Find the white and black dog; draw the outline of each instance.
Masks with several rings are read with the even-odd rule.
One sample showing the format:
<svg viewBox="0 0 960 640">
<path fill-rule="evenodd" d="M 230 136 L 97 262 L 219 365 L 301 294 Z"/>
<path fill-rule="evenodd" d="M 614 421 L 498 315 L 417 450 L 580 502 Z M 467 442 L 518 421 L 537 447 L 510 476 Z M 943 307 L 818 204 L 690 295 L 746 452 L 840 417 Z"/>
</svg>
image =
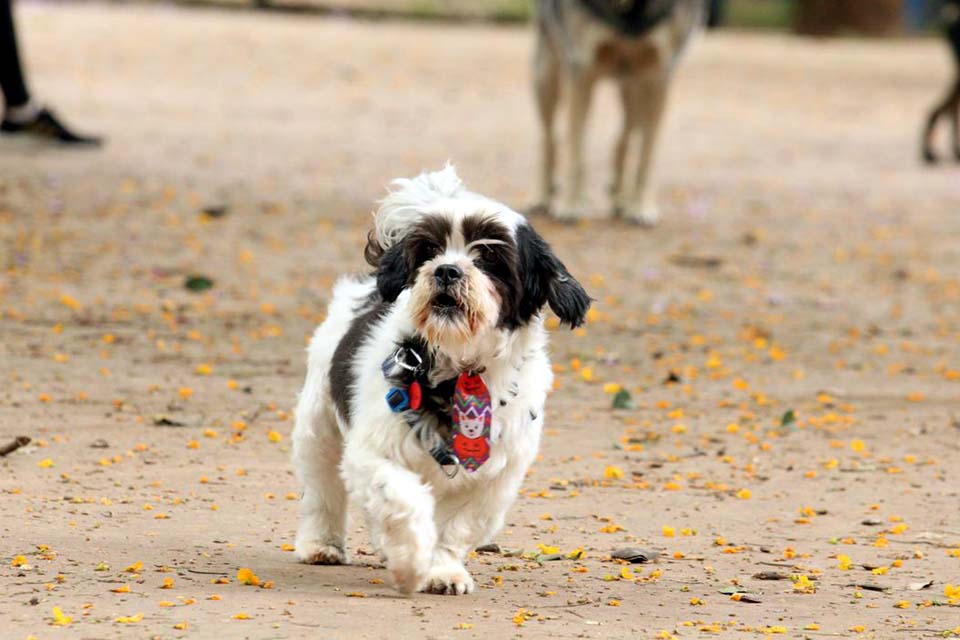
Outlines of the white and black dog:
<svg viewBox="0 0 960 640">
<path fill-rule="evenodd" d="M 543 130 L 539 201 L 532 210 L 548 212 L 557 219 L 575 220 L 583 216 L 586 208 L 583 145 L 586 121 L 594 85 L 599 78 L 610 76 L 617 80 L 623 105 L 623 127 L 614 151 L 612 193 L 614 215 L 639 224 L 652 225 L 660 220 L 651 173 L 653 158 L 670 80 L 679 57 L 695 28 L 702 20 L 704 0 L 537 0 L 537 40 L 534 63 L 534 79 L 538 108 Z M 567 127 L 565 143 L 566 173 L 558 204 L 554 202 L 555 189 L 554 176 L 557 156 L 554 123 L 562 92 L 567 93 Z M 627 153 L 633 148 L 639 148 L 636 154 Z"/>
<path fill-rule="evenodd" d="M 466 190 L 452 167 L 395 182 L 377 211 L 364 256 L 376 272 L 370 277 L 341 279 L 335 286 L 327 317 L 310 340 L 307 377 L 297 405 L 293 459 L 303 490 L 295 553 L 302 563 L 346 564 L 347 498 L 363 509 L 374 543 L 384 557 L 395 586 L 404 594 L 420 590 L 458 595 L 473 591 L 473 580 L 463 565 L 467 553 L 497 532 L 539 447 L 545 398 L 552 385 L 542 310 L 547 304 L 562 321 L 574 328 L 583 322 L 591 299 L 523 216 L 500 203 Z"/>
</svg>

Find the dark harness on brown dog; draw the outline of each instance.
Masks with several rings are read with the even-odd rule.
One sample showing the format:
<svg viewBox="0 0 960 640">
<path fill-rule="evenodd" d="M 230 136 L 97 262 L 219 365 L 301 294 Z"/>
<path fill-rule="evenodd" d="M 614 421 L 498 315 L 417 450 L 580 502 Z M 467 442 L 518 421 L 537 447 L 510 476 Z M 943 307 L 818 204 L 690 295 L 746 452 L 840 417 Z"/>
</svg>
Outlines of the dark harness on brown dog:
<svg viewBox="0 0 960 640">
<path fill-rule="evenodd" d="M 580 4 L 595 16 L 623 34 L 632 37 L 638 37 L 643 35 L 659 23 L 666 19 L 673 11 L 676 5 L 676 0 L 579 0 Z"/>
</svg>

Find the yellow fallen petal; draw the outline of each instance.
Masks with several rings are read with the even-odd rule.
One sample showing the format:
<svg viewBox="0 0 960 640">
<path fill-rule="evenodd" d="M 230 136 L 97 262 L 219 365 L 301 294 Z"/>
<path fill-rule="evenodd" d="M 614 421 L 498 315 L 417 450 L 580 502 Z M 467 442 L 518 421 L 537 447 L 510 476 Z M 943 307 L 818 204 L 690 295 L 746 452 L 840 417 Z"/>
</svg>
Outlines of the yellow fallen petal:
<svg viewBox="0 0 960 640">
<path fill-rule="evenodd" d="M 78 311 L 82 309 L 82 305 L 77 299 L 70 295 L 65 293 L 60 295 L 59 300 L 60 303 L 68 308 L 73 311 Z"/>
<path fill-rule="evenodd" d="M 606 467 L 604 471 L 604 477 L 608 479 L 619 479 L 623 478 L 624 474 L 623 469 L 618 466 L 611 466 Z"/>
<path fill-rule="evenodd" d="M 260 579 L 249 568 L 241 567 L 237 573 L 237 580 L 242 584 L 252 586 L 260 586 Z"/>
<path fill-rule="evenodd" d="M 132 616 L 123 616 L 115 618 L 115 622 L 123 624 L 132 624 L 137 623 L 143 620 L 145 614 L 139 613 Z"/>
<path fill-rule="evenodd" d="M 73 618 L 65 615 L 59 607 L 52 607 L 53 620 L 50 624 L 57 626 L 66 626 L 72 623 Z"/>
</svg>

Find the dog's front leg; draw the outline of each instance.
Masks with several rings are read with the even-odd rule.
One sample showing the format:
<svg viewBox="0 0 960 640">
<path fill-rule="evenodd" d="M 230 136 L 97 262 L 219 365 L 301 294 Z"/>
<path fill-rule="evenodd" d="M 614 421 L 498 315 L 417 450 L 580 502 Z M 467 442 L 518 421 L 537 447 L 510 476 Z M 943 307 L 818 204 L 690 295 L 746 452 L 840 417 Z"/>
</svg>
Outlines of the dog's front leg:
<svg viewBox="0 0 960 640">
<path fill-rule="evenodd" d="M 954 159 L 960 161 L 960 79 L 957 79 L 953 91 L 953 98 L 951 106 L 952 139 Z"/>
<path fill-rule="evenodd" d="M 637 117 L 636 121 L 641 130 L 642 140 L 632 199 L 623 213 L 627 220 L 646 226 L 654 226 L 659 220 L 659 212 L 656 200 L 656 191 L 652 173 L 653 162 L 667 96 L 668 77 L 658 74 L 652 77 L 642 79 L 635 93 Z"/>
<path fill-rule="evenodd" d="M 632 78 L 628 77 L 620 80 L 619 87 L 623 111 L 623 126 L 613 154 L 613 179 L 610 190 L 612 195 L 614 216 L 620 216 L 628 205 L 633 191 L 631 181 L 625 179 L 626 163 L 628 151 L 637 131 L 636 120 L 637 116 L 635 107 L 638 103 L 636 83 L 632 82 Z"/>
<path fill-rule="evenodd" d="M 560 64 L 555 53 L 541 35 L 537 42 L 534 65 L 535 90 L 541 125 L 541 165 L 539 191 L 539 199 L 530 210 L 532 214 L 550 213 L 555 190 L 554 177 L 556 161 L 556 149 L 554 129 L 554 122 L 559 99 L 560 83 Z"/>
<path fill-rule="evenodd" d="M 438 501 L 436 509 L 439 536 L 428 578 L 424 591 L 441 594 L 460 595 L 471 593 L 474 588 L 474 581 L 463 564 L 467 554 L 475 547 L 490 541 L 503 525 L 506 512 L 516 497 L 527 465 L 517 464 L 500 478 L 486 481 L 467 494 L 457 493 Z"/>
<path fill-rule="evenodd" d="M 368 520 L 373 523 L 379 538 L 378 545 L 386 560 L 387 566 L 396 588 L 402 593 L 409 594 L 421 589 L 426 581 L 437 537 L 434 519 L 434 500 L 429 486 L 425 485 L 418 475 L 398 464 L 364 447 L 347 446 L 342 467 L 342 475 L 350 493 L 363 508 Z"/>
<path fill-rule="evenodd" d="M 584 189 L 585 171 L 583 148 L 586 123 L 591 101 L 594 78 L 593 72 L 585 65 L 577 63 L 569 63 L 568 76 L 569 93 L 568 127 L 566 141 L 566 176 L 563 199 L 554 217 L 566 221 L 574 221 L 582 217 L 586 208 Z"/>
</svg>

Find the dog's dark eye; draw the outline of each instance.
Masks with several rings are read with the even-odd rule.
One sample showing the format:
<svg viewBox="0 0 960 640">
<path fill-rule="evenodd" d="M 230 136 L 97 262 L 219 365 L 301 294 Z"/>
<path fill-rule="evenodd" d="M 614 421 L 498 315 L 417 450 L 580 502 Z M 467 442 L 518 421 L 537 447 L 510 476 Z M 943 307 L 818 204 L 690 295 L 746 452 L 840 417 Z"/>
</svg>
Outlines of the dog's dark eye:
<svg viewBox="0 0 960 640">
<path fill-rule="evenodd" d="M 479 266 L 491 266 L 496 264 L 499 260 L 497 251 L 495 247 L 485 245 L 481 245 L 476 250 L 476 254 L 475 263 Z"/>
<path fill-rule="evenodd" d="M 415 266 L 419 266 L 437 256 L 442 252 L 442 248 L 438 244 L 423 239 L 415 244 L 412 258 Z"/>
</svg>

